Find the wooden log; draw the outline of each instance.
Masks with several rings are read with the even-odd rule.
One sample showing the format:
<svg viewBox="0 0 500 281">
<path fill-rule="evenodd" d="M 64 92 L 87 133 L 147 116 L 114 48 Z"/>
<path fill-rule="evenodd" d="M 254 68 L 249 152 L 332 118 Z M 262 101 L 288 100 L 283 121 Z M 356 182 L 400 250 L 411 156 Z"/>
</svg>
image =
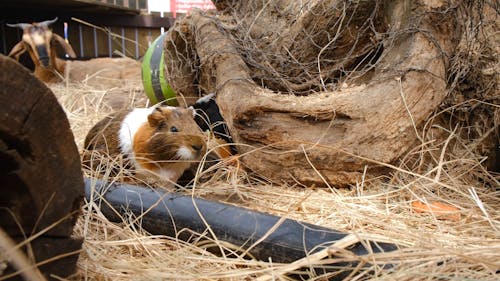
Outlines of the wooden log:
<svg viewBox="0 0 500 281">
<path fill-rule="evenodd" d="M 418 129 L 421 124 L 437 107 L 447 94 L 446 79 L 447 54 L 451 54 L 456 45 L 460 28 L 445 1 L 418 1 L 400 0 L 391 2 L 384 1 L 381 18 L 388 27 L 391 34 L 398 34 L 383 41 L 384 48 L 376 67 L 367 74 L 352 80 L 338 90 L 321 92 L 304 96 L 292 96 L 261 87 L 252 80 L 249 68 L 230 39 L 213 19 L 198 12 L 192 12 L 182 24 L 191 24 L 195 49 L 205 73 L 212 73 L 216 81 L 217 101 L 235 141 L 245 144 L 239 148 L 245 165 L 262 176 L 276 182 L 300 182 L 308 184 L 345 186 L 360 180 L 366 165 L 370 164 L 368 175 L 379 175 L 383 169 L 374 163 L 394 163 L 419 141 Z"/>
<path fill-rule="evenodd" d="M 176 93 L 178 103 L 182 106 L 193 104 L 200 96 L 199 90 L 193 82 L 195 81 L 198 74 L 194 68 L 194 66 L 191 62 L 195 60 L 195 54 L 192 43 L 193 41 L 190 26 L 181 22 L 170 29 L 164 40 L 164 50 L 169 50 L 164 53 L 164 73 L 165 77 L 168 77 L 167 81 Z"/>
<path fill-rule="evenodd" d="M 55 281 L 60 279 L 53 277 L 66 277 L 72 274 L 76 271 L 76 266 L 83 239 L 79 238 L 50 237 L 42 236 L 35 239 L 29 243 L 30 250 L 25 246 L 21 247 L 22 252 L 32 253 L 31 258 L 37 263 L 41 264 L 37 267 L 47 280 L 51 280 Z M 19 270 L 23 270 L 25 268 L 17 269 L 12 266 L 8 266 L 0 277 L 4 280 L 12 281 L 17 280 L 27 280 L 20 278 Z M 15 239 L 17 243 L 22 243 L 24 238 L 17 236 Z M 55 257 L 57 257 L 53 262 L 46 262 Z"/>
<path fill-rule="evenodd" d="M 80 248 L 81 242 L 70 237 L 79 212 L 84 194 L 79 154 L 66 115 L 53 94 L 45 84 L 37 79 L 25 68 L 10 58 L 0 55 L 0 137 L 0 208 L 0 226 L 15 240 L 19 241 L 42 231 L 43 235 L 31 244 L 35 258 L 41 258 L 38 262 L 62 253 L 60 249 L 73 251 Z M 73 273 L 76 260 L 73 256 L 70 261 L 60 258 L 44 268 L 46 277 L 55 272 Z M 72 263 L 72 267 L 67 266 L 67 262 Z"/>
</svg>

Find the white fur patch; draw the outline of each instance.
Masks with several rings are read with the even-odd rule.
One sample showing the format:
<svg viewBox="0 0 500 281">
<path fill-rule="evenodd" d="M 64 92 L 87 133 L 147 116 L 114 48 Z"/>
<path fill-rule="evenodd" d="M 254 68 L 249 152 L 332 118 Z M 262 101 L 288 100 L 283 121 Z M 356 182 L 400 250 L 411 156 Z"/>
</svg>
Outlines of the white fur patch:
<svg viewBox="0 0 500 281">
<path fill-rule="evenodd" d="M 210 93 L 212 94 L 209 94 L 200 98 L 195 102 L 199 104 L 204 103 L 208 103 L 215 95 L 215 93 Z"/>
<path fill-rule="evenodd" d="M 176 154 L 177 156 L 178 157 L 183 160 L 191 160 L 195 158 L 195 154 L 188 148 L 185 146 L 181 146 L 178 150 Z"/>
<path fill-rule="evenodd" d="M 178 177 L 178 175 L 174 170 L 166 169 L 159 169 L 157 172 L 157 174 L 160 178 L 165 179 L 171 181 L 176 181 Z"/>
<path fill-rule="evenodd" d="M 148 121 L 148 117 L 155 108 L 136 108 L 128 114 L 125 117 L 121 125 L 119 132 L 119 136 L 120 146 L 121 152 L 129 157 L 134 163 L 137 167 L 141 166 L 135 161 L 135 155 L 133 149 L 133 140 L 135 135 L 138 130 L 144 123 Z"/>
<path fill-rule="evenodd" d="M 159 107 L 166 109 L 172 110 L 176 110 L 178 108 L 174 106 L 164 105 L 158 104 L 152 107 L 155 108 L 155 109 Z"/>
<path fill-rule="evenodd" d="M 187 109 L 191 111 L 192 113 L 193 118 L 195 118 L 197 114 L 196 111 L 193 106 L 189 106 Z"/>
</svg>

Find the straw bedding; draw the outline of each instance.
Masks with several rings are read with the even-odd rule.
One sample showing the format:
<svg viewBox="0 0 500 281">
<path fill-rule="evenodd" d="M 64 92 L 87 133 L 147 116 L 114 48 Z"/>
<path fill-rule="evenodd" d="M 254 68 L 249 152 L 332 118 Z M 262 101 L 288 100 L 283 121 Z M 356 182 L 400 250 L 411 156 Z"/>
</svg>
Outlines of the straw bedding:
<svg viewBox="0 0 500 281">
<path fill-rule="evenodd" d="M 492 147 L 498 146 L 498 126 L 500 122 L 498 83 L 498 45 L 494 35 L 498 32 L 497 11 L 490 9 L 490 21 L 485 21 L 480 33 L 472 23 L 465 29 L 463 38 L 449 69 L 449 94 L 444 103 L 425 122 L 426 137 L 397 163 L 388 164 L 366 159 L 368 165 L 383 165 L 389 171 L 379 177 L 364 177 L 347 188 L 306 186 L 300 183 L 276 183 L 246 169 L 243 162 L 223 162 L 212 172 L 200 172 L 193 188 L 177 191 L 189 195 L 202 197 L 352 233 L 334 247 L 290 264 L 260 261 L 242 255 L 243 250 L 211 237 L 208 233 L 193 233 L 189 243 L 170 237 L 148 234 L 137 222 L 136 217 L 124 216 L 120 224 L 110 223 L 93 204 L 86 203 L 74 231 L 74 236 L 85 238 L 78 263 L 78 272 L 70 280 L 293 280 L 297 278 L 312 280 L 326 280 L 336 273 L 321 274 L 308 270 L 309 267 L 326 267 L 333 261 L 331 253 L 337 253 L 336 259 L 357 260 L 370 266 L 356 269 L 347 279 L 352 280 L 498 280 L 500 267 L 500 175 L 493 161 Z M 50 86 L 68 115 L 78 148 L 82 149 L 83 140 L 90 127 L 114 109 L 146 106 L 148 102 L 139 81 L 134 85 L 104 90 L 81 83 L 58 84 Z M 401 247 L 399 251 L 354 258 L 344 251 L 351 243 L 369 238 L 396 243 Z M 416 202 L 430 203 L 439 202 L 456 209 L 451 217 L 444 217 L 432 212 L 419 212 L 412 206 Z M 215 255 L 205 249 L 213 244 L 225 250 L 223 255 Z M 382 269 L 381 263 L 393 263 L 395 267 Z M 85 176 L 95 176 L 94 172 L 84 168 Z M 121 179 L 103 176 L 111 181 Z M 304 273 L 300 278 L 294 273 Z M 482 18 L 470 18 L 479 22 Z"/>
<path fill-rule="evenodd" d="M 399 244 L 402 249 L 396 252 L 366 257 L 374 266 L 358 270 L 351 276 L 352 280 L 366 279 L 395 280 L 460 280 L 467 279 L 496 280 L 500 266 L 500 229 L 499 174 L 487 171 L 481 163 L 483 156 L 472 153 L 468 148 L 469 140 L 441 127 L 441 134 L 447 134 L 443 141 L 423 144 L 407 155 L 407 160 L 398 166 L 390 166 L 392 172 L 384 177 L 364 180 L 346 189 L 318 188 L 311 186 L 275 184 L 247 171 L 241 165 L 221 164 L 217 172 L 200 177 L 205 180 L 196 183 L 193 189 L 181 191 L 184 193 L 224 202 L 352 233 L 367 238 L 373 237 Z M 289 280 L 291 273 L 301 270 L 298 266 L 255 260 L 233 255 L 217 256 L 205 250 L 208 245 L 216 243 L 230 252 L 236 249 L 220 241 L 206 240 L 208 233 L 193 233 L 192 243 L 183 242 L 174 238 L 148 234 L 130 217 L 124 217 L 121 224 L 110 223 L 93 204 L 86 204 L 74 232 L 74 236 L 85 238 L 78 264 L 79 271 L 71 280 L 254 280 Z M 81 149 L 85 134 L 94 123 L 117 107 L 143 106 L 148 104 L 139 86 L 98 91 L 83 84 L 60 84 L 51 87 L 68 114 L 77 145 Z M 418 200 L 426 202 L 440 201 L 456 207 L 460 215 L 459 220 L 441 219 L 429 213 L 415 213 L 410 204 Z M 328 264 L 328 254 L 302 261 L 301 266 Z M 388 270 L 381 270 L 376 263 L 389 261 L 397 266 Z M 328 277 L 309 273 L 310 280 L 323 280 Z M 91 171 L 83 170 L 87 176 L 93 176 Z M 373 269 L 374 275 L 366 275 Z"/>
</svg>

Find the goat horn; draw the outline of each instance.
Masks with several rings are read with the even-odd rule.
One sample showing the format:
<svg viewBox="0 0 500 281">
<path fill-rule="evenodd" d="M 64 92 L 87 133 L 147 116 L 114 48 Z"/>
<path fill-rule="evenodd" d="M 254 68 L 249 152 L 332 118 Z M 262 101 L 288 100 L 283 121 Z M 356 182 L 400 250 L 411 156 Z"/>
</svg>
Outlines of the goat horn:
<svg viewBox="0 0 500 281">
<path fill-rule="evenodd" d="M 40 26 L 44 26 L 47 27 L 52 24 L 58 20 L 58 17 L 54 18 L 53 20 L 49 20 L 45 21 L 39 23 Z"/>
<path fill-rule="evenodd" d="M 17 27 L 23 30 L 29 27 L 30 26 L 32 25 L 27 23 L 23 23 L 11 24 L 7 23 L 6 25 L 10 27 Z"/>
</svg>

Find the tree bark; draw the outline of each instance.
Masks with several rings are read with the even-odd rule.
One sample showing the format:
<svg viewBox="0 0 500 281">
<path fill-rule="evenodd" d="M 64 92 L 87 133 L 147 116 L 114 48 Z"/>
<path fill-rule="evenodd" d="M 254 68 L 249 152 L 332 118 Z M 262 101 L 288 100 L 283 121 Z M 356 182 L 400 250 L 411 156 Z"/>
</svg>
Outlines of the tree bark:
<svg viewBox="0 0 500 281">
<path fill-rule="evenodd" d="M 213 19 L 195 11 L 183 20 L 194 29 L 194 45 L 200 64 L 211 70 L 216 80 L 217 102 L 236 142 L 243 144 L 239 148 L 245 166 L 272 181 L 298 182 L 309 184 L 344 186 L 360 180 L 366 165 L 373 162 L 393 163 L 419 141 L 419 125 L 441 102 L 446 95 L 446 57 L 455 47 L 458 28 L 450 8 L 441 1 L 418 1 L 402 0 L 384 3 L 380 20 L 391 28 L 387 31 L 395 35 L 383 40 L 384 49 L 375 67 L 368 73 L 350 81 L 335 91 L 325 91 L 305 96 L 286 95 L 258 86 L 251 78 L 251 71 L 228 36 Z M 368 174 L 377 175 L 382 171 L 376 165 L 370 164 Z"/>
<path fill-rule="evenodd" d="M 192 30 L 189 24 L 183 21 L 178 21 L 169 31 L 164 42 L 164 73 L 165 77 L 168 77 L 168 82 L 175 91 L 179 104 L 185 106 L 194 103 L 200 96 L 198 88 L 195 85 L 198 79 L 198 75 L 193 63 L 197 61 L 195 52 L 192 45 L 193 37 Z"/>
<path fill-rule="evenodd" d="M 19 211 L 18 222 L 25 227 L 24 232 L 30 233 L 44 228 L 78 209 L 83 198 L 83 179 L 81 171 L 79 154 L 65 113 L 50 89 L 32 75 L 27 70 L 13 60 L 4 56 L 0 56 L 0 67 L 4 70 L 0 76 L 0 109 L 0 158 L 2 165 L 0 172 L 1 187 L 7 196 L 2 196 L 2 206 L 8 206 L 26 201 L 13 209 Z M 55 235 L 71 235 L 73 225 L 77 216 L 73 214 L 47 233 Z M 37 227 L 33 229 L 36 220 L 40 220 Z M 19 230 L 16 224 L 11 227 Z M 11 228 L 3 225 L 7 231 Z"/>
<path fill-rule="evenodd" d="M 84 193 L 79 154 L 65 113 L 51 91 L 25 68 L 10 58 L 0 55 L 0 86 L 0 226 L 14 239 L 19 242 L 41 231 L 42 235 L 29 243 L 35 260 L 39 262 L 63 253 L 79 250 L 81 246 L 81 239 L 72 239 L 73 227 L 79 214 Z M 47 277 L 52 274 L 67 276 L 76 269 L 77 254 L 55 260 L 42 268 Z"/>
</svg>

